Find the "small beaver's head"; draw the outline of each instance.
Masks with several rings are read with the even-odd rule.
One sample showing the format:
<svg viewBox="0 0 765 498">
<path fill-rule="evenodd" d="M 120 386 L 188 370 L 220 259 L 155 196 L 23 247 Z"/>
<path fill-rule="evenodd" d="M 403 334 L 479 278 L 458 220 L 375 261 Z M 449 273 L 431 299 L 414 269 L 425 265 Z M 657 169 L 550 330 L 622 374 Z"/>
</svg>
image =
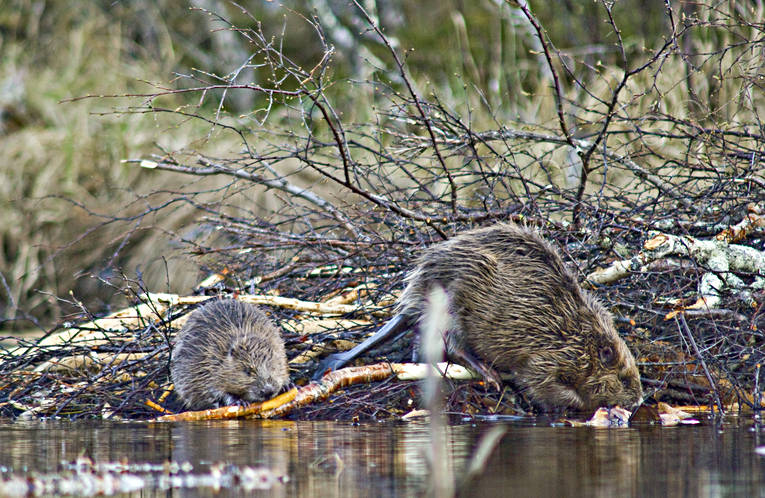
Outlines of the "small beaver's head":
<svg viewBox="0 0 765 498">
<path fill-rule="evenodd" d="M 290 383 L 284 350 L 282 344 L 249 334 L 241 334 L 231 344 L 227 353 L 220 363 L 220 371 L 216 373 L 217 385 L 215 390 L 221 405 L 245 404 L 270 399 Z"/>
</svg>

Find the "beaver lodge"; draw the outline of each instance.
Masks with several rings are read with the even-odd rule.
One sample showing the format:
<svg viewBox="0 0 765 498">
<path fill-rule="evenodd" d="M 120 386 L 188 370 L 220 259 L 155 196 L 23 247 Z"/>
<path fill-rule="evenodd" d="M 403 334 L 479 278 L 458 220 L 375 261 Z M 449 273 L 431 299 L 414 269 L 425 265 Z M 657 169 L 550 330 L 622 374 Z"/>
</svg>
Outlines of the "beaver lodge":
<svg viewBox="0 0 765 498">
<path fill-rule="evenodd" d="M 151 419 L 183 410 L 174 393 L 168 369 L 173 338 L 193 310 L 206 300 L 223 295 L 261 306 L 281 327 L 295 388 L 271 402 L 241 410 L 212 410 L 203 417 L 260 416 L 299 419 L 377 420 L 398 419 L 419 413 L 424 366 L 410 364 L 414 345 L 412 332 L 375 348 L 355 361 L 352 366 L 327 375 L 320 384 L 308 384 L 323 356 L 348 349 L 389 320 L 408 265 L 400 259 L 365 243 L 371 263 L 365 266 L 323 265 L 293 257 L 283 267 L 263 268 L 243 286 L 234 269 L 211 275 L 190 297 L 155 293 L 127 284 L 133 304 L 115 313 L 58 327 L 36 342 L 20 341 L 0 354 L 0 414 L 9 417 L 114 417 L 128 419 Z M 750 282 L 762 282 L 763 239 L 755 240 L 760 247 L 741 245 L 765 226 L 765 216 L 752 206 L 739 224 L 712 233 L 711 227 L 680 237 L 660 232 L 641 238 L 636 230 L 612 230 L 623 246 L 640 248 L 625 258 L 604 258 L 598 246 L 566 242 L 566 230 L 549 231 L 579 267 L 594 267 L 586 261 L 604 259 L 582 279 L 614 312 L 617 327 L 637 359 L 648 404 L 663 402 L 737 411 L 762 406 L 760 371 L 765 354 L 761 330 L 764 293 L 762 287 L 739 285 L 733 293 L 718 285 L 722 275 L 709 267 L 726 259 L 730 272 L 747 273 L 744 261 L 749 258 L 761 265 L 750 271 Z M 498 393 L 470 371 L 456 366 L 448 366 L 449 379 L 444 383 L 445 412 L 465 416 L 526 414 L 534 411 L 522 394 L 507 386 Z M 390 246 L 407 252 L 416 250 L 416 244 L 395 243 Z M 371 260 L 375 251 L 384 255 Z M 717 278 L 717 286 L 705 282 Z"/>
<path fill-rule="evenodd" d="M 249 56 L 242 64 L 262 72 L 254 81 L 246 71 L 213 78 L 175 74 L 170 85 L 150 87 L 147 93 L 90 97 L 126 105 L 123 111 L 204 123 L 210 130 L 197 147 L 122 161 L 161 184 L 162 175 L 186 175 L 186 190 L 160 187 L 125 207 L 129 214 L 98 215 L 103 225 L 128 227 L 118 236 L 109 235 L 112 265 L 125 244 L 151 227 L 168 234 L 194 256 L 209 277 L 188 296 L 162 294 L 132 276 L 103 282 L 128 299 L 102 312 L 71 297 L 68 303 L 79 312 L 35 342 L 17 339 L 0 350 L 0 416 L 149 419 L 181 410 L 168 374 L 173 339 L 189 314 L 206 299 L 224 295 L 260 305 L 281 328 L 295 390 L 277 402 L 233 415 L 350 420 L 399 419 L 422 408 L 418 367 L 409 367 L 416 340 L 407 332 L 371 350 L 319 384 L 308 384 L 323 356 L 351 348 L 391 318 L 405 275 L 422 249 L 468 229 L 509 221 L 534 227 L 556 246 L 582 286 L 589 288 L 615 317 L 617 328 L 637 360 L 646 402 L 701 406 L 729 412 L 761 410 L 765 353 L 765 182 L 763 168 L 761 30 L 733 8 L 699 4 L 694 15 L 668 9 L 657 36 L 624 42 L 610 3 L 597 4 L 602 22 L 588 26 L 598 44 L 607 39 L 610 46 L 592 57 L 557 48 L 567 46 L 520 1 L 514 15 L 529 22 L 528 42 L 511 37 L 525 73 L 493 93 L 468 73 L 447 82 L 423 68 L 407 69 L 408 59 L 371 16 L 357 6 L 362 45 L 374 44 L 375 63 L 358 58 L 365 71 L 346 78 L 332 67 L 340 58 L 313 15 L 295 15 L 296 22 L 307 24 L 314 50 L 301 50 L 307 42 L 290 43 L 291 30 L 264 34 L 265 22 L 242 20 L 238 27 L 219 15 L 213 32 L 244 37 Z M 522 393 L 508 387 L 498 393 L 479 380 L 449 378 L 443 382 L 445 412 L 458 415 L 523 414 L 534 410 Z M 167 229 L 161 216 L 181 204 L 201 216 Z M 231 94 L 252 97 L 251 108 L 229 111 Z M 300 58 L 281 52 L 298 45 Z M 218 133 L 231 140 L 216 150 Z M 497 74 L 516 70 L 499 62 Z M 101 274 L 120 274 L 116 264 Z"/>
</svg>

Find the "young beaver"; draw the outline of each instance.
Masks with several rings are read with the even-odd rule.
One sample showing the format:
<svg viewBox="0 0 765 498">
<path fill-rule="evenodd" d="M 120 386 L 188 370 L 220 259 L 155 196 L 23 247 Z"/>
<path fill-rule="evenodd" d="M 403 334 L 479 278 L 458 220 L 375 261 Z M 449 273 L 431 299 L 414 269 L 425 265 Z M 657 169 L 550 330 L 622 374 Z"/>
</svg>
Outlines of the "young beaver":
<svg viewBox="0 0 765 498">
<path fill-rule="evenodd" d="M 498 387 L 501 381 L 498 372 L 511 373 L 515 382 L 535 404 L 545 409 L 570 408 L 588 410 L 603 406 L 621 405 L 628 408 L 642 401 L 642 390 L 635 359 L 615 330 L 611 316 L 594 297 L 580 288 L 574 275 L 568 271 L 555 249 L 533 230 L 511 224 L 500 224 L 465 232 L 449 240 L 430 247 L 419 257 L 416 267 L 406 278 L 406 287 L 397 305 L 397 315 L 382 329 L 352 350 L 331 356 L 322 363 L 320 374 L 328 368 L 337 368 L 391 334 L 417 324 L 422 320 L 429 291 L 436 285 L 443 287 L 449 299 L 451 325 L 444 335 L 446 350 L 451 357 L 464 360 Z"/>
<path fill-rule="evenodd" d="M 254 306 L 231 299 L 211 301 L 193 312 L 178 336 L 172 353 L 171 374 L 178 396 L 188 408 L 198 410 L 207 408 L 249 403 L 271 398 L 289 383 L 286 354 L 279 331 L 262 311 Z"/>
</svg>

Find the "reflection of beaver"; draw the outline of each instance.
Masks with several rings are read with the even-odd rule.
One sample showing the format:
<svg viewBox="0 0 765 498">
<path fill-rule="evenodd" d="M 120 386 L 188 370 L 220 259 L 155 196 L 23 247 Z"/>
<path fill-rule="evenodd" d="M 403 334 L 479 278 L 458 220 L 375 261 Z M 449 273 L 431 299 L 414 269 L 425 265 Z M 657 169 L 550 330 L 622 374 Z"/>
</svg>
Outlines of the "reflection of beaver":
<svg viewBox="0 0 765 498">
<path fill-rule="evenodd" d="M 271 398 L 289 383 L 289 379 L 285 349 L 279 331 L 263 312 L 254 306 L 231 299 L 213 301 L 194 311 L 178 336 L 172 353 L 171 374 L 177 394 L 188 408 L 197 409 L 248 403 Z"/>
<path fill-rule="evenodd" d="M 499 224 L 490 227 L 469 231 L 429 248 L 421 255 L 415 268 L 406 278 L 407 285 L 398 303 L 397 314 L 384 328 L 352 350 L 329 357 L 321 364 L 320 373 L 341 366 L 393 333 L 413 325 L 422 319 L 429 291 L 435 284 L 443 287 L 449 299 L 451 325 L 444 335 L 447 353 L 454 358 L 464 360 L 498 387 L 500 382 L 498 372 L 511 373 L 516 383 L 534 403 L 546 409 L 567 407 L 589 409 L 604 405 L 632 406 L 641 401 L 642 391 L 635 360 L 624 342 L 616 333 L 611 316 L 592 295 L 582 290 L 553 247 L 532 230 L 510 224 Z"/>
</svg>

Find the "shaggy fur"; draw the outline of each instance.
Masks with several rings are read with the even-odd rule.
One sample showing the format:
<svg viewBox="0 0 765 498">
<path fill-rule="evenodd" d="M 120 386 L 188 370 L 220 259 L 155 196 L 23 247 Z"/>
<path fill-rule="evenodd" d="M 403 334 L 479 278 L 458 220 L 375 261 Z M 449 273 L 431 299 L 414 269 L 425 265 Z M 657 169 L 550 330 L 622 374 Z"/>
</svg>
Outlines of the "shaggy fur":
<svg viewBox="0 0 765 498">
<path fill-rule="evenodd" d="M 194 311 L 176 339 L 171 361 L 171 374 L 177 395 L 189 409 L 201 409 L 238 404 L 245 404 L 271 398 L 289 384 L 287 361 L 284 345 L 279 331 L 263 312 L 254 306 L 230 299 L 213 301 Z"/>
<path fill-rule="evenodd" d="M 445 335 L 446 351 L 453 357 L 465 360 L 498 386 L 500 382 L 498 372 L 512 373 L 516 383 L 534 403 L 546 409 L 570 407 L 578 409 L 591 409 L 601 406 L 634 406 L 642 400 L 642 390 L 635 359 L 615 330 L 611 316 L 595 298 L 581 288 L 554 248 L 533 230 L 510 224 L 500 224 L 466 232 L 428 249 L 420 256 L 416 267 L 406 278 L 407 285 L 399 301 L 398 311 L 409 323 L 421 321 L 430 289 L 435 285 L 442 285 L 449 298 L 451 324 Z"/>
</svg>

